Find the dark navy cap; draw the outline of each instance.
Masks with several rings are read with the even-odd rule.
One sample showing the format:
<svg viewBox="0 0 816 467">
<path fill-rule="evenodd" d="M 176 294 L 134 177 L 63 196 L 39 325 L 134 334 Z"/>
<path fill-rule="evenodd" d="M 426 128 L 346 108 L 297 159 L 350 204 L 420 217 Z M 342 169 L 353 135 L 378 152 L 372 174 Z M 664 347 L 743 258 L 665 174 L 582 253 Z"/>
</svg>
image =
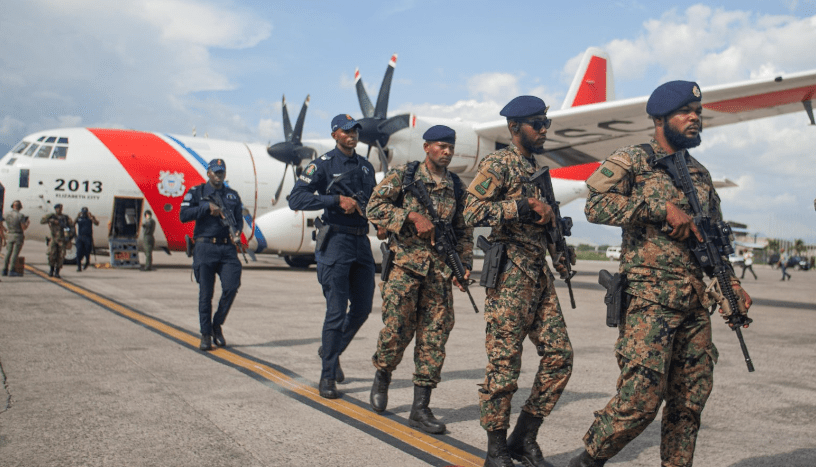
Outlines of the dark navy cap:
<svg viewBox="0 0 816 467">
<path fill-rule="evenodd" d="M 64 206 L 60 203 L 58 203 L 54 205 L 54 209 L 61 208 Z"/>
<path fill-rule="evenodd" d="M 339 129 L 346 131 L 351 129 L 355 127 L 355 126 L 361 129 L 362 125 L 347 114 L 340 114 L 333 118 L 331 122 L 331 131 L 333 132 Z"/>
<path fill-rule="evenodd" d="M 87 213 L 89 211 L 87 207 L 82 207 L 80 211 L 83 213 Z"/>
<path fill-rule="evenodd" d="M 435 125 L 428 129 L 423 135 L 423 139 L 427 142 L 442 142 L 451 144 L 455 144 L 456 134 L 454 130 L 444 125 Z"/>
<path fill-rule="evenodd" d="M 209 162 L 208 167 L 208 171 L 212 171 L 214 172 L 221 171 L 225 171 L 226 167 L 225 162 L 221 159 L 214 159 Z"/>
<path fill-rule="evenodd" d="M 509 118 L 521 118 L 539 114 L 545 114 L 549 108 L 542 99 L 534 96 L 525 95 L 517 97 L 512 100 L 500 111 L 500 115 Z"/>
<path fill-rule="evenodd" d="M 701 93 L 699 87 L 696 82 L 684 81 L 678 80 L 665 83 L 654 90 L 648 100 L 646 110 L 649 115 L 657 117 L 667 115 L 673 112 L 691 102 L 697 102 L 701 101 Z"/>
</svg>

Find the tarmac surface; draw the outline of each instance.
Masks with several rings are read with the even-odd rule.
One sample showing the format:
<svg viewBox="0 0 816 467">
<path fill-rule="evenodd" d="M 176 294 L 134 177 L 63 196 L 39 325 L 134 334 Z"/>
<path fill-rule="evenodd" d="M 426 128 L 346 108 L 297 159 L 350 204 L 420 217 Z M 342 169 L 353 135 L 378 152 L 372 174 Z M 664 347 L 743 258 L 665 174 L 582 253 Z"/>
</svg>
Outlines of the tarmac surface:
<svg viewBox="0 0 816 467">
<path fill-rule="evenodd" d="M 331 402 L 316 395 L 321 363 L 317 356 L 325 305 L 314 270 L 291 270 L 279 257 L 263 256 L 245 267 L 240 291 L 223 330 L 229 346 L 210 353 L 198 351 L 197 284 L 191 281 L 190 260 L 182 253 L 154 253 L 155 272 L 92 267 L 80 273 L 70 264 L 62 270 L 63 281 L 48 278 L 44 244 L 28 240 L 22 250 L 29 266 L 23 278 L 1 277 L 0 300 L 0 466 L 358 466 L 483 465 L 487 438 L 479 423 L 477 384 L 483 380 L 485 363 L 483 315 L 474 313 L 466 296 L 455 291 L 456 325 L 449 340 L 442 382 L 433 393 L 430 406 L 449 429 L 444 436 L 426 435 L 407 426 L 412 398 L 413 346 L 393 375 L 388 410 L 381 416 L 370 410 L 368 398 L 374 373 L 371 359 L 382 323 L 380 290 L 375 292 L 373 313 L 341 359 L 347 380 L 338 386 L 343 398 Z M 703 415 L 694 464 L 703 467 L 813 467 L 816 460 L 816 271 L 791 271 L 792 281 L 779 282 L 781 271 L 755 265 L 759 278 L 743 281 L 755 304 L 750 313 L 755 322 L 743 333 L 757 371 L 748 373 L 735 334 L 714 316 L 714 340 L 720 352 L 713 391 Z M 602 288 L 596 283 L 599 269 L 616 269 L 617 263 L 585 261 L 575 267 L 580 273 L 573 279 L 577 308 L 571 309 L 563 280 L 556 284 L 575 353 L 574 373 L 558 405 L 542 426 L 538 438 L 549 464 L 562 467 L 581 450 L 583 437 L 594 416 L 614 394 L 618 370 L 612 350 L 618 331 L 606 327 Z M 606 466 L 659 466 L 659 418 Z M 518 392 L 514 396 L 512 424 L 529 392 L 539 359 L 528 340 Z M 483 310 L 484 288 L 471 286 L 476 302 Z M 94 260 L 107 264 L 107 255 Z"/>
</svg>

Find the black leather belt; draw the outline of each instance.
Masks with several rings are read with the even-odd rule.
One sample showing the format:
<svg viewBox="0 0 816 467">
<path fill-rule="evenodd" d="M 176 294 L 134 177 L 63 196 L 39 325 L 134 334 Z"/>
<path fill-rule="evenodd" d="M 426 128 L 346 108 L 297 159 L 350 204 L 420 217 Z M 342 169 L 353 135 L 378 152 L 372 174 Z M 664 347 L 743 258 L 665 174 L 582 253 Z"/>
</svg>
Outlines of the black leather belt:
<svg viewBox="0 0 816 467">
<path fill-rule="evenodd" d="M 227 244 L 231 243 L 229 238 L 223 237 L 198 237 L 194 240 L 198 243 L 202 243 L 223 244 Z"/>
<path fill-rule="evenodd" d="M 352 227 L 333 224 L 329 226 L 333 232 L 334 231 L 358 236 L 363 236 L 368 234 L 368 225 L 361 227 Z"/>
</svg>

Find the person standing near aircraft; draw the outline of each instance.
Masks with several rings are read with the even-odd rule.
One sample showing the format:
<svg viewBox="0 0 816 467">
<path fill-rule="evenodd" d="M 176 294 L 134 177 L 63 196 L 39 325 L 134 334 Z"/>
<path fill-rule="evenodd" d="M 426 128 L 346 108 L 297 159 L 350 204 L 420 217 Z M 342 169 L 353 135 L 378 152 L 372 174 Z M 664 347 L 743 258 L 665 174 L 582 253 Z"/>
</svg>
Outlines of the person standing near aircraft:
<svg viewBox="0 0 816 467">
<path fill-rule="evenodd" d="M 152 265 L 152 254 L 155 243 L 154 234 L 156 223 L 152 216 L 152 212 L 149 210 L 145 210 L 144 215 L 144 220 L 142 224 L 142 237 L 143 251 L 145 255 L 145 262 L 143 270 L 145 271 L 149 271 L 153 270 Z"/>
<path fill-rule="evenodd" d="M 335 148 L 309 164 L 300 176 L 288 199 L 291 210 L 323 210 L 323 216 L 315 222 L 319 227 L 315 254 L 318 276 L 327 305 L 322 334 L 322 345 L 319 353 L 322 359 L 322 368 L 318 392 L 322 397 L 332 399 L 340 397 L 335 383 L 344 379 L 338 359 L 370 314 L 373 300 L 375 263 L 371 252 L 365 208 L 376 184 L 373 165 L 355 152 L 360 124 L 347 114 L 340 114 L 331 120 L 332 137 L 336 142 Z"/>
<path fill-rule="evenodd" d="M 432 244 L 435 239 L 435 225 L 427 207 L 411 190 L 410 186 L 421 182 L 439 218 L 450 224 L 457 233 L 457 249 L 468 278 L 472 269 L 473 229 L 465 225 L 462 213 L 466 194 L 457 175 L 447 170 L 453 155 L 456 135 L 454 130 L 444 125 L 435 125 L 423 134 L 426 157 L 423 163 L 412 162 L 394 169 L 375 188 L 368 205 L 367 213 L 369 221 L 391 233 L 391 247 L 394 254 L 393 265 L 381 286 L 383 301 L 382 311 L 384 327 L 379 334 L 377 349 L 372 359 L 376 371 L 370 397 L 371 406 L 377 413 L 386 410 L 391 375 L 402 359 L 405 349 L 415 336 L 414 398 L 409 419 L 411 425 L 429 433 L 445 433 L 446 425 L 435 418 L 429 407 L 431 392 L 441 380 L 441 371 L 445 358 L 445 344 L 454 325 L 452 283 L 460 287 L 444 256 L 436 251 Z"/>
<path fill-rule="evenodd" d="M 25 231 L 32 222 L 24 213 L 20 212 L 23 208 L 23 203 L 16 199 L 11 205 L 11 212 L 7 214 L 5 220 L 8 233 L 5 237 L 6 245 L 6 257 L 3 263 L 3 276 L 8 275 L 12 277 L 17 277 L 21 275 L 13 269 L 25 241 Z M 1 223 L 0 230 L 4 230 Z"/>
<path fill-rule="evenodd" d="M 59 272 L 63 265 L 66 248 L 72 237 L 74 225 L 70 217 L 62 213 L 63 208 L 62 204 L 57 203 L 54 207 L 55 212 L 47 214 L 40 221 L 41 224 L 48 224 L 51 233 L 47 254 L 50 268 L 49 275 L 51 277 L 61 278 Z"/>
<path fill-rule="evenodd" d="M 665 401 L 662 419 L 660 453 L 663 466 L 691 466 L 702 413 L 713 386 L 713 370 L 719 354 L 711 339 L 712 331 L 708 309 L 713 302 L 707 295 L 703 272 L 685 241 L 692 235 L 703 241 L 686 198 L 665 171 L 652 165 L 657 158 L 698 146 L 701 142 L 702 120 L 701 92 L 696 82 L 672 81 L 659 86 L 648 99 L 646 110 L 654 124 L 654 137 L 648 144 L 620 148 L 611 155 L 587 181 L 589 192 L 585 213 L 589 222 L 622 227 L 623 236 L 620 272 L 626 276 L 628 301 L 615 351 L 620 371 L 616 394 L 602 410 L 595 412 L 595 420 L 584 437 L 585 451 L 570 461 L 569 467 L 601 467 L 642 432 L 654 420 L 661 405 Z M 708 172 L 700 163 L 686 153 L 687 165 L 703 210 L 711 214 L 711 223 L 721 220 L 720 201 Z M 752 302 L 731 270 L 729 276 L 734 291 L 746 313 Z"/>
<path fill-rule="evenodd" d="M 464 217 L 469 226 L 492 226 L 489 240 L 495 247 L 503 245 L 507 258 L 499 269 L 496 287 L 488 288 L 485 306 L 487 366 L 485 380 L 479 391 L 481 426 L 487 431 L 488 439 L 486 466 L 514 466 L 511 457 L 536 467 L 547 465 L 536 439 L 543 419 L 552 411 L 572 373 L 573 352 L 554 285 L 555 279 L 546 262 L 547 240 L 544 224 L 555 221 L 551 207 L 539 199 L 538 187 L 531 183 L 524 183 L 539 169 L 534 155 L 543 153 L 543 147 L 551 121 L 547 117 L 548 106 L 539 97 L 519 96 L 508 103 L 499 114 L 506 117 L 513 145 L 484 157 L 469 188 Z M 528 335 L 535 346 L 541 359 L 531 393 L 523 407 L 514 431 L 507 439 L 513 393 L 517 390 L 523 342 Z M 554 265 L 559 271 L 566 267 L 561 263 Z"/>
<path fill-rule="evenodd" d="M 5 237 L 6 245 L 6 251 L 2 273 L 2 276 L 7 276 L 16 277 L 21 275 L 14 270 L 14 268 L 21 249 L 24 243 L 24 233 L 30 224 L 30 219 L 21 213 L 22 205 L 21 201 L 15 200 L 11 204 L 12 211 L 4 217 L 8 232 Z M 0 231 L 4 230 L 0 223 Z"/>
<path fill-rule="evenodd" d="M 238 236 L 243 229 L 242 203 L 238 193 L 225 185 L 226 165 L 222 159 L 214 159 L 209 162 L 207 172 L 208 182 L 191 188 L 186 193 L 181 204 L 179 217 L 182 223 L 195 221 L 194 235 L 195 243 L 193 258 L 193 271 L 199 286 L 199 302 L 198 306 L 200 325 L 201 339 L 199 348 L 204 351 L 211 350 L 214 344 L 223 348 L 226 344 L 222 328 L 240 286 L 242 265 L 238 258 L 236 245 L 240 240 L 240 236 L 233 238 L 229 225 L 224 220 L 229 216 L 233 217 Z M 220 277 L 222 292 L 216 312 L 212 314 L 212 303 L 216 274 Z"/>
<path fill-rule="evenodd" d="M 75 220 L 75 224 L 77 233 L 76 244 L 76 250 L 77 272 L 83 271 L 82 260 L 85 259 L 84 269 L 88 268 L 91 254 L 93 250 L 93 225 L 99 225 L 99 221 L 89 211 L 87 207 L 83 207 Z"/>
</svg>

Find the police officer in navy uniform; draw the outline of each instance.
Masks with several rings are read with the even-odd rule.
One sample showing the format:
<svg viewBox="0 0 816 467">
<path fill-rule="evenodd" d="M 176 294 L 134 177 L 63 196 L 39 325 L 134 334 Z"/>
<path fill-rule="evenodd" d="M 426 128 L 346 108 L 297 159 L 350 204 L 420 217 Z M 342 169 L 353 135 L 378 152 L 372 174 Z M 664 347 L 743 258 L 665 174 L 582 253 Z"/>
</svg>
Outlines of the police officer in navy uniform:
<svg viewBox="0 0 816 467">
<path fill-rule="evenodd" d="M 199 311 L 201 339 L 200 350 L 212 350 L 214 341 L 216 346 L 222 347 L 226 345 L 221 326 L 222 327 L 239 288 L 242 268 L 229 228 L 222 220 L 224 215 L 218 205 L 208 200 L 217 192 L 223 202 L 225 209 L 231 212 L 239 233 L 243 228 L 242 204 L 238 193 L 225 185 L 226 167 L 223 159 L 214 159 L 208 163 L 208 182 L 189 189 L 181 203 L 180 218 L 182 222 L 195 221 L 194 236 L 195 242 L 193 268 L 196 279 L 199 284 Z M 222 292 L 216 313 L 212 315 L 212 303 L 216 273 L 221 278 Z M 239 242 L 241 238 L 236 238 L 235 243 Z"/>
<path fill-rule="evenodd" d="M 90 213 L 87 207 L 82 207 L 75 221 L 75 225 L 77 234 L 75 246 L 76 246 L 76 251 L 77 273 L 88 267 L 91 254 L 93 251 L 93 225 L 99 225 L 99 221 L 94 215 Z M 85 262 L 84 268 L 82 265 L 83 258 Z"/>
<path fill-rule="evenodd" d="M 329 231 L 321 247 L 315 252 L 318 276 L 327 305 L 322 334 L 322 369 L 319 387 L 321 397 L 333 399 L 339 397 L 335 382 L 344 378 L 339 365 L 339 357 L 370 314 L 372 306 L 375 266 L 368 237 L 368 223 L 364 213 L 366 204 L 376 184 L 373 165 L 355 152 L 360 124 L 347 114 L 341 114 L 331 120 L 332 137 L 336 140 L 336 148 L 310 163 L 301 175 L 289 197 L 289 207 L 294 210 L 323 210 L 322 223 L 329 225 Z"/>
</svg>

